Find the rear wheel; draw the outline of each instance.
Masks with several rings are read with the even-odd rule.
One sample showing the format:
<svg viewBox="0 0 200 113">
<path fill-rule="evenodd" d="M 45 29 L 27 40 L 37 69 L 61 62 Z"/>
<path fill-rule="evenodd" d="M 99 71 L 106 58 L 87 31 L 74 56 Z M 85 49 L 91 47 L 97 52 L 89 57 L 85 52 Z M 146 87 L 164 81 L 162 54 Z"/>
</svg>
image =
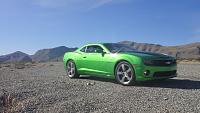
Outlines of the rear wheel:
<svg viewBox="0 0 200 113">
<path fill-rule="evenodd" d="M 115 69 L 115 78 L 117 82 L 123 85 L 134 85 L 136 81 L 135 80 L 135 75 L 132 65 L 125 61 L 121 61 L 123 62 L 118 63 Z"/>
<path fill-rule="evenodd" d="M 67 63 L 66 67 L 67 69 L 66 68 L 67 74 L 70 78 L 78 78 L 79 76 L 77 72 L 76 66 L 74 62 L 71 60 L 70 59 Z"/>
</svg>

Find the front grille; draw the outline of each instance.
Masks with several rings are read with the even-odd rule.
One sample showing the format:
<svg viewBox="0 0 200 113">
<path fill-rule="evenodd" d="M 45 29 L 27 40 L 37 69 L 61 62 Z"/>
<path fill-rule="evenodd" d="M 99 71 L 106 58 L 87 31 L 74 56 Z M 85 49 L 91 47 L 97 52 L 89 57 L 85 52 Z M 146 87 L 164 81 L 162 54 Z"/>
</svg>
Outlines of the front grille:
<svg viewBox="0 0 200 113">
<path fill-rule="evenodd" d="M 177 71 L 178 70 L 173 70 L 175 71 L 170 71 L 156 72 L 154 73 L 153 77 L 168 77 L 174 75 L 176 75 Z"/>
<path fill-rule="evenodd" d="M 171 66 L 176 64 L 176 60 L 152 60 L 150 65 L 153 66 Z"/>
</svg>

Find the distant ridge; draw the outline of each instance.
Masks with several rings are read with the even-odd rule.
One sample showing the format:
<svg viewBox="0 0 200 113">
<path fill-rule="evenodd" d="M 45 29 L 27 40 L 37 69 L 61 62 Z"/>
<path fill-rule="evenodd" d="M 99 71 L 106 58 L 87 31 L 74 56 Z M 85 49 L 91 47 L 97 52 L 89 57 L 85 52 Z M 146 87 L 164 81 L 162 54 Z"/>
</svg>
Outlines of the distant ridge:
<svg viewBox="0 0 200 113">
<path fill-rule="evenodd" d="M 117 43 L 120 43 L 125 44 L 132 47 L 133 48 L 143 51 L 146 51 L 159 53 L 163 53 L 176 57 L 176 58 L 181 60 L 185 59 L 190 60 L 200 60 L 200 42 L 193 43 L 177 46 L 164 46 L 157 44 L 144 43 L 140 43 L 128 41 L 122 41 Z M 19 62 L 31 62 L 33 61 L 38 62 L 57 61 L 62 61 L 63 56 L 65 52 L 69 52 L 74 51 L 78 48 L 71 48 L 63 46 L 59 46 L 59 47 L 38 50 L 34 55 L 29 55 L 25 53 L 19 51 L 6 55 L 0 56 L 0 63 Z"/>
<path fill-rule="evenodd" d="M 0 56 L 0 63 L 4 63 L 15 62 L 31 62 L 32 61 L 31 57 L 27 54 L 20 51 L 16 51 L 16 52 L 6 55 Z"/>
<path fill-rule="evenodd" d="M 54 61 L 60 61 L 62 58 L 65 52 L 70 52 L 75 50 L 78 48 L 70 48 L 63 46 L 59 46 L 59 47 L 47 49 L 38 50 L 35 54 L 31 56 L 32 60 L 38 62 Z"/>
<path fill-rule="evenodd" d="M 200 59 L 200 42 L 193 43 L 177 46 L 164 46 L 157 44 L 142 43 L 138 43 L 129 41 L 122 41 L 118 43 L 120 43 L 125 44 L 132 47 L 133 48 L 143 51 L 146 51 L 159 53 L 163 53 L 176 57 L 176 58 L 181 60 L 184 59 L 189 59 L 187 60 L 196 59 Z"/>
</svg>

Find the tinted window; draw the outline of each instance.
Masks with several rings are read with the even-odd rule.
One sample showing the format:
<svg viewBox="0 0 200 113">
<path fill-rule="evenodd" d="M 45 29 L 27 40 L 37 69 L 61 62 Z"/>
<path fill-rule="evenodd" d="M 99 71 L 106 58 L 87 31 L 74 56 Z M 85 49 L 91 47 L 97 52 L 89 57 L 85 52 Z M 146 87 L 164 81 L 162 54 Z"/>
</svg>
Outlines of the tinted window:
<svg viewBox="0 0 200 113">
<path fill-rule="evenodd" d="M 104 45 L 109 51 L 113 53 L 118 52 L 125 52 L 134 51 L 138 51 L 136 49 L 132 48 L 131 47 L 124 44 L 112 43 L 105 43 Z"/>
<path fill-rule="evenodd" d="M 85 47 L 80 50 L 82 52 L 86 52 L 86 47 Z"/>
<path fill-rule="evenodd" d="M 88 46 L 86 52 L 89 53 L 102 53 L 103 49 L 99 46 Z"/>
</svg>

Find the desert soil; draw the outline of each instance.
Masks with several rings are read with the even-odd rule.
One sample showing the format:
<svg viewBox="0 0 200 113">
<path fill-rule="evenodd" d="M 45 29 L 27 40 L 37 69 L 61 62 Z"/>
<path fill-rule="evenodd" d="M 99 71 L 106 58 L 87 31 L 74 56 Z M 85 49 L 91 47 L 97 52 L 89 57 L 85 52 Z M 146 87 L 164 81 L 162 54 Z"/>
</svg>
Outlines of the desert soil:
<svg viewBox="0 0 200 113">
<path fill-rule="evenodd" d="M 135 86 L 123 86 L 114 82 L 113 80 L 91 77 L 84 77 L 80 79 L 71 79 L 67 77 L 65 71 L 61 62 L 51 62 L 47 63 L 29 64 L 24 67 L 19 67 L 11 65 L 5 65 L 0 67 L 0 112 L 28 112 L 32 113 L 39 112 L 45 112 L 56 113 L 60 112 L 75 113 L 79 112 L 80 113 L 99 113 L 112 112 L 116 113 L 129 112 L 141 113 L 146 112 L 174 113 L 176 112 L 181 113 L 185 113 L 187 112 L 192 113 L 196 113 L 200 112 L 200 65 L 196 64 L 178 64 L 178 77 L 169 80 L 163 81 L 154 81 L 137 83 Z"/>
</svg>

